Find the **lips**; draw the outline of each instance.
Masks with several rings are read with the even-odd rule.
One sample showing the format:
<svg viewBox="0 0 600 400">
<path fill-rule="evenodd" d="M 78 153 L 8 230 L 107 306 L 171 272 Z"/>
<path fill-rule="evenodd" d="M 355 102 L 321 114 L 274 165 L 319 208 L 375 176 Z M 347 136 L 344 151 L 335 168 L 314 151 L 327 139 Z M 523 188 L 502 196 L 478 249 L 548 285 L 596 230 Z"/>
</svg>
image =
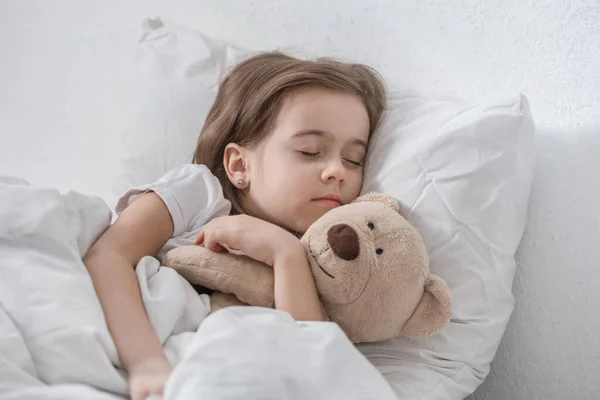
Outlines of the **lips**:
<svg viewBox="0 0 600 400">
<path fill-rule="evenodd" d="M 323 204 L 334 206 L 338 206 L 342 205 L 342 201 L 340 196 L 333 194 L 329 194 L 315 199 L 312 200 Z"/>
</svg>

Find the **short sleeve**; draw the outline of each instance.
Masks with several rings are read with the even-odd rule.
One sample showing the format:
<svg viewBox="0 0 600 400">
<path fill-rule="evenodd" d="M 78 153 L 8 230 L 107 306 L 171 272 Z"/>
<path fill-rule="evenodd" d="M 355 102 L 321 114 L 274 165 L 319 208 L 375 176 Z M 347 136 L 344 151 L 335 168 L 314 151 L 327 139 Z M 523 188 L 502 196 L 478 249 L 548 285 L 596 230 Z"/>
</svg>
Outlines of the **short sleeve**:
<svg viewBox="0 0 600 400">
<path fill-rule="evenodd" d="M 215 215 L 228 214 L 231 208 L 230 202 L 224 198 L 221 184 L 206 166 L 197 164 L 185 164 L 168 172 L 154 183 L 143 185 L 129 189 L 118 199 L 115 212 L 119 215 L 125 208 L 142 195 L 151 191 L 156 193 L 166 205 L 171 215 L 174 227 L 173 238 L 184 233 L 197 231 Z"/>
</svg>

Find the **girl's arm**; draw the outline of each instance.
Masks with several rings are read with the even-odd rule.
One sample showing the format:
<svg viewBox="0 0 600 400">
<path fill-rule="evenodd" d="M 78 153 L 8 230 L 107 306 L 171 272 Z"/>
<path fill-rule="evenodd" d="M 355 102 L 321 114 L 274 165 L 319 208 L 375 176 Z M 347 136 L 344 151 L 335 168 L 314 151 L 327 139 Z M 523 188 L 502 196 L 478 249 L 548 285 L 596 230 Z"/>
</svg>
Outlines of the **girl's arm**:
<svg viewBox="0 0 600 400">
<path fill-rule="evenodd" d="M 315 284 L 305 251 L 299 240 L 293 237 L 294 241 L 290 242 L 296 244 L 281 250 L 275 255 L 273 264 L 274 272 L 274 296 L 276 308 L 287 312 L 296 320 L 313 321 L 324 320 L 323 315 Z"/>
<path fill-rule="evenodd" d="M 134 269 L 138 261 L 146 255 L 155 255 L 173 233 L 173 223 L 168 209 L 158 195 L 151 192 L 142 196 L 127 207 L 116 221 L 91 247 L 84 258 L 84 262 L 90 275 L 105 316 L 109 330 L 115 343 L 123 368 L 131 374 L 138 369 L 147 370 L 149 364 L 170 371 L 170 367 L 162 346 L 146 315 Z"/>
<path fill-rule="evenodd" d="M 288 312 L 295 320 L 324 320 L 314 281 L 305 251 L 299 239 L 290 233 L 275 225 L 259 219 L 245 215 L 237 215 L 216 218 L 209 222 L 195 240 L 195 244 L 203 244 L 208 249 L 219 252 L 226 248 L 240 250 L 248 256 L 273 267 L 275 282 L 274 295 L 276 308 Z"/>
</svg>

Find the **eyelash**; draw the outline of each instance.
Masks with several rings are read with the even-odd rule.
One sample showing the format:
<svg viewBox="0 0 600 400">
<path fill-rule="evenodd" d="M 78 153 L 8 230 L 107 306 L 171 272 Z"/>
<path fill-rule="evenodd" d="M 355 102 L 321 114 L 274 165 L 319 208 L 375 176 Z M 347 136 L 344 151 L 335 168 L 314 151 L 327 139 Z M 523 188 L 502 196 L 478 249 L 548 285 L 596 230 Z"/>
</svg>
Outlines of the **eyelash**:
<svg viewBox="0 0 600 400">
<path fill-rule="evenodd" d="M 304 152 L 306 151 L 301 151 L 299 152 L 305 156 L 310 157 L 315 157 L 319 155 L 320 153 L 316 152 L 318 153 Z"/>
<path fill-rule="evenodd" d="M 318 156 L 321 153 L 317 152 L 315 153 L 300 151 L 300 153 L 307 157 L 311 157 L 310 158 Z M 355 166 L 362 166 L 362 163 L 357 161 L 355 161 L 348 159 L 343 159 L 346 161 L 351 164 Z"/>
<path fill-rule="evenodd" d="M 363 165 L 361 162 L 353 161 L 354 160 L 344 159 L 348 162 L 355 166 L 359 167 Z"/>
</svg>

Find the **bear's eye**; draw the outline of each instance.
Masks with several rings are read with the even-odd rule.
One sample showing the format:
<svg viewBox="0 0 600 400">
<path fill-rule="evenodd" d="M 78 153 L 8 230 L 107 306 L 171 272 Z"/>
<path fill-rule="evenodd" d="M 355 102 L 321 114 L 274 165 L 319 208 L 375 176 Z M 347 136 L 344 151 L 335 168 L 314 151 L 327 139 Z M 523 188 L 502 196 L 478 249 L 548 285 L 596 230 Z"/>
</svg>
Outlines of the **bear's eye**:
<svg viewBox="0 0 600 400">
<path fill-rule="evenodd" d="M 381 248 L 377 248 L 376 251 L 377 254 L 380 255 L 383 253 L 383 249 Z"/>
<path fill-rule="evenodd" d="M 368 226 L 370 230 L 374 230 L 375 229 L 375 225 L 371 222 L 370 223 L 369 221 Z"/>
</svg>

